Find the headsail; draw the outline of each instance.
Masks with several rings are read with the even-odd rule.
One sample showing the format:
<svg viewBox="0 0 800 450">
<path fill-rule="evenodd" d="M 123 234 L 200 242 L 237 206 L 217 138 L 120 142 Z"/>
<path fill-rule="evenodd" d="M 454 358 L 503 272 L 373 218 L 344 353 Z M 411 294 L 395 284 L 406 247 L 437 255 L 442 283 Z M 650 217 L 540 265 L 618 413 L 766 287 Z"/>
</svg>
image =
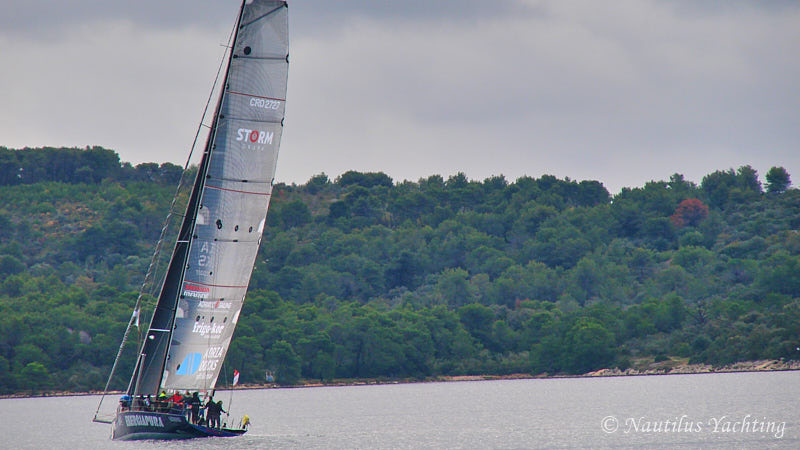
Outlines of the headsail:
<svg viewBox="0 0 800 450">
<path fill-rule="evenodd" d="M 249 0 L 244 3 L 238 24 L 222 94 L 187 212 L 141 356 L 129 388 L 129 392 L 152 393 L 162 388 L 195 390 L 212 389 L 215 385 L 242 307 L 260 242 L 272 189 L 279 144 L 281 139 L 288 68 L 288 18 L 286 1 Z"/>
</svg>

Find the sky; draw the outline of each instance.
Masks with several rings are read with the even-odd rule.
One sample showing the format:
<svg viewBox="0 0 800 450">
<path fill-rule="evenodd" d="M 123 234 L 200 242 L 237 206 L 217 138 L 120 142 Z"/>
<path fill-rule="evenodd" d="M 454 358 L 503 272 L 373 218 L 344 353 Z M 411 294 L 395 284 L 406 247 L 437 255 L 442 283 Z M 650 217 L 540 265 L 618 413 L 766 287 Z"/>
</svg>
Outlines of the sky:
<svg viewBox="0 0 800 450">
<path fill-rule="evenodd" d="M 699 184 L 705 174 L 749 164 L 762 176 L 773 166 L 782 166 L 800 182 L 800 1 L 591 0 L 403 0 L 298 0 L 290 2 L 290 62 L 286 117 L 276 181 L 301 184 L 320 172 L 334 178 L 347 170 L 382 171 L 398 181 L 462 172 L 475 181 L 502 174 L 510 181 L 524 175 L 601 181 L 612 194 L 678 173 Z M 63 0 L 58 2 L 0 0 L 0 145 L 12 148 L 47 146 L 102 146 L 117 151 L 123 161 L 185 163 L 239 6 L 239 0 L 140 0 L 132 3 L 101 0 Z"/>
</svg>

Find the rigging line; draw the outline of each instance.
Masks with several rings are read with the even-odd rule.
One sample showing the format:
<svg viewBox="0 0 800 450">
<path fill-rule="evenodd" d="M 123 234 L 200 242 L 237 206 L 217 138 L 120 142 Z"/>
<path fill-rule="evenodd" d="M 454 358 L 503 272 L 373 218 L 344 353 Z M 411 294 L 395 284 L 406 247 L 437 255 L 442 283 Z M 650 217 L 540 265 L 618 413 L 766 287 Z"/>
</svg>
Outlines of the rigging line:
<svg viewBox="0 0 800 450">
<path fill-rule="evenodd" d="M 197 143 L 202 126 L 208 113 L 209 106 L 213 98 L 213 95 L 219 80 L 221 72 L 226 60 L 226 56 L 228 52 L 228 49 L 232 49 L 232 42 L 235 32 L 237 24 L 234 24 L 229 35 L 227 45 L 220 62 L 214 82 L 208 96 L 206 104 L 192 145 L 189 156 L 187 159 L 184 169 L 188 168 L 192 155 Z"/>
<path fill-rule="evenodd" d="M 111 370 L 111 374 L 108 379 L 104 389 L 99 403 L 95 413 L 94 419 L 96 422 L 103 401 L 109 388 L 112 378 L 117 366 L 119 360 L 123 351 L 125 342 L 127 338 L 132 327 L 130 326 L 133 324 L 137 314 L 139 314 L 135 308 L 132 315 L 125 333 L 123 337 L 122 344 L 119 349 Z"/>
<path fill-rule="evenodd" d="M 230 414 L 232 406 L 233 390 L 234 386 L 231 384 L 229 384 L 229 390 L 230 394 L 229 398 L 228 409 L 226 413 L 226 417 L 230 420 Z M 230 364 L 226 366 L 223 362 L 223 366 L 225 371 L 225 377 L 228 381 L 232 379 L 228 377 L 229 372 L 228 371 Z"/>
</svg>

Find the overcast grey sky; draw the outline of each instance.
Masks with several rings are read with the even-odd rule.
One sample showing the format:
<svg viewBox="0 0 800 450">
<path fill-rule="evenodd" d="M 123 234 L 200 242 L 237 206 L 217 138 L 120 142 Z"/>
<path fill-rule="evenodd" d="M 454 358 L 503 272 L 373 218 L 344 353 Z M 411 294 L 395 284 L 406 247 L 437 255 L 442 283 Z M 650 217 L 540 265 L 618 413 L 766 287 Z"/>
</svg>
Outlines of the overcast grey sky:
<svg viewBox="0 0 800 450">
<path fill-rule="evenodd" d="M 440 0 L 436 1 L 300 0 L 290 2 L 291 51 L 286 124 L 276 180 L 301 183 L 323 171 L 333 178 L 347 170 L 384 171 L 398 181 L 462 171 L 475 180 L 503 173 L 508 179 L 546 174 L 601 181 L 613 193 L 679 172 L 697 183 L 710 171 L 750 164 L 763 176 L 772 165 L 783 166 L 800 183 L 800 2 L 616 0 L 608 3 L 591 0 Z M 39 1 L 0 0 L 0 145 L 10 147 L 101 145 L 118 151 L 124 161 L 184 163 L 240 1 L 236 0 L 142 0 L 135 2 L 88 0 Z"/>
</svg>

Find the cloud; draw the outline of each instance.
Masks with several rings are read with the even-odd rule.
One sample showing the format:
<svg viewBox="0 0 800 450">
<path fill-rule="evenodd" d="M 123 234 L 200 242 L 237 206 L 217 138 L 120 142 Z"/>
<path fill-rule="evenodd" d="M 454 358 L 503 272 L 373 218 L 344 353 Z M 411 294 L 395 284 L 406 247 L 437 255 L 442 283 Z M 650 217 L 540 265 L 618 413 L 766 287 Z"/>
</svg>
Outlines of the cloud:
<svg viewBox="0 0 800 450">
<path fill-rule="evenodd" d="M 751 163 L 765 171 L 772 164 L 798 164 L 791 152 L 800 136 L 790 111 L 800 104 L 795 80 L 799 66 L 791 51 L 800 41 L 797 11 L 777 16 L 764 12 L 686 16 L 670 4 L 630 1 L 611 11 L 592 2 L 535 2 L 533 13 L 489 18 L 478 23 L 420 21 L 415 23 L 368 19 L 355 21 L 332 39 L 295 39 L 290 95 L 291 111 L 303 111 L 302 125 L 312 132 L 289 128 L 287 135 L 298 152 L 321 150 L 314 164 L 330 173 L 355 168 L 383 170 L 398 178 L 415 178 L 432 173 L 452 173 L 461 170 L 478 179 L 502 172 L 512 178 L 524 174 L 556 173 L 561 176 L 601 179 L 614 190 L 624 185 L 666 178 L 676 170 L 696 179 L 713 170 Z M 286 155 L 280 169 L 301 171 L 300 157 Z"/>
<path fill-rule="evenodd" d="M 57 42 L 30 41 L 19 38 L 0 38 L 0 47 L 14 50 L 6 57 L 13 70 L 0 75 L 6 80 L 0 84 L 0 94 L 10 106 L 0 111 L 0 135 L 4 136 L 3 145 L 14 147 L 47 145 L 62 146 L 100 145 L 117 149 L 123 153 L 123 159 L 134 162 L 184 159 L 202 111 L 222 49 L 215 38 L 191 29 L 143 31 L 128 21 L 86 24 L 73 30 Z"/>
<path fill-rule="evenodd" d="M 235 0 L 220 1 L 216 0 L 140 0 L 133 2 L 124 2 L 101 0 L 61 0 L 53 2 L 25 1 L 8 1 L 0 3 L 0 30 L 7 35 L 23 36 L 28 39 L 37 39 L 46 40 L 63 35 L 69 35 L 76 27 L 81 28 L 88 24 L 95 24 L 101 26 L 103 22 L 115 23 L 123 20 L 145 30 L 205 26 L 216 26 L 222 17 L 227 22 L 232 22 L 236 15 L 236 8 L 240 3 Z"/>
<path fill-rule="evenodd" d="M 475 1 L 406 2 L 330 1 L 315 0 L 290 2 L 291 55 L 286 127 L 277 176 L 279 180 L 301 183 L 320 171 L 334 176 L 351 169 L 384 171 L 398 180 L 463 171 L 476 180 L 503 172 L 508 178 L 547 173 L 579 179 L 600 179 L 613 191 L 679 172 L 696 181 L 713 170 L 751 164 L 763 174 L 774 164 L 800 173 L 799 62 L 795 54 L 800 45 L 800 7 L 792 3 L 726 2 L 717 6 L 689 1 L 620 0 L 612 5 L 588 1 L 511 0 L 487 3 Z M 0 37 L 11 70 L 0 73 L 0 97 L 11 107 L 0 113 L 0 145 L 103 145 L 119 150 L 124 160 L 183 162 L 215 72 L 235 7 L 218 1 L 188 8 L 189 1 L 128 4 L 71 0 L 46 11 L 25 5 L 19 15 L 38 17 L 26 32 L 7 23 Z M 59 39 L 46 39 L 31 31 L 49 28 Z"/>
</svg>

